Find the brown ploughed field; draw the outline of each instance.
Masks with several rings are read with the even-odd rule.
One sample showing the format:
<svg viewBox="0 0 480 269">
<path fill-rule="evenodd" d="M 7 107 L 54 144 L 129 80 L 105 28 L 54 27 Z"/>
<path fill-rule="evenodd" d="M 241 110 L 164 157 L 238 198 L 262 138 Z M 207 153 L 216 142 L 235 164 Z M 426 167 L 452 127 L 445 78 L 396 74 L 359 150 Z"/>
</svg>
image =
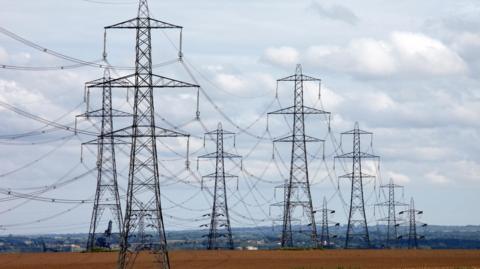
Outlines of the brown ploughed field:
<svg viewBox="0 0 480 269">
<path fill-rule="evenodd" d="M 171 265 L 172 269 L 210 269 L 214 268 L 221 269 L 318 269 L 377 268 L 381 269 L 396 268 L 452 268 L 459 269 L 480 268 L 480 251 L 450 250 L 342 250 L 281 251 L 174 251 L 170 252 Z M 0 254 L 0 269 L 94 269 L 115 268 L 117 253 L 40 253 L 36 254 Z M 137 260 L 139 269 L 148 269 L 146 262 L 152 256 L 141 254 Z"/>
</svg>

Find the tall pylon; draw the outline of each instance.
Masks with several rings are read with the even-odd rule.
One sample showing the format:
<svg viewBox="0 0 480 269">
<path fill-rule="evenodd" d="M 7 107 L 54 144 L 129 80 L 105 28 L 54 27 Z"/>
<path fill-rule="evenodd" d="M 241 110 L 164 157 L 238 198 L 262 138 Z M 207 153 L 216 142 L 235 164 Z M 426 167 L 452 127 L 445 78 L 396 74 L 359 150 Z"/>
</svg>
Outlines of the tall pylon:
<svg viewBox="0 0 480 269">
<path fill-rule="evenodd" d="M 110 29 L 134 29 L 136 33 L 136 50 L 135 73 L 105 82 L 100 82 L 90 87 L 102 87 L 107 83 L 116 88 L 133 88 L 134 92 L 133 115 L 133 122 L 131 126 L 113 132 L 112 136 L 125 143 L 125 139 L 131 139 L 131 146 L 126 206 L 122 238 L 117 266 L 118 269 L 131 268 L 136 268 L 136 257 L 143 252 L 146 256 L 148 251 L 151 264 L 149 268 L 157 268 L 168 269 L 170 266 L 162 212 L 157 151 L 156 142 L 158 138 L 167 137 L 189 137 L 189 135 L 157 126 L 155 120 L 154 97 L 153 88 L 182 88 L 193 87 L 198 89 L 200 86 L 154 74 L 153 75 L 151 29 L 175 29 L 180 30 L 180 38 L 182 27 L 151 18 L 147 0 L 139 0 L 138 12 L 137 17 L 114 25 L 105 27 L 105 32 Z M 199 116 L 197 99 L 197 117 Z M 183 56 L 180 50 L 179 57 Z"/>
<path fill-rule="evenodd" d="M 87 245 L 87 251 L 93 251 L 96 246 L 96 235 L 98 226 L 101 222 L 105 209 L 109 210 L 113 219 L 118 227 L 118 234 L 121 234 L 123 225 L 120 199 L 118 189 L 115 150 L 115 140 L 112 134 L 114 117 L 130 117 L 130 114 L 113 109 L 112 100 L 112 88 L 110 83 L 107 82 L 111 80 L 109 67 L 105 69 L 103 78 L 86 83 L 87 112 L 77 117 L 92 118 L 101 118 L 101 123 L 100 134 L 97 139 L 83 144 L 84 145 L 97 145 L 97 182 L 88 238 Z M 102 89 L 102 105 L 100 109 L 91 111 L 89 107 L 90 85 L 103 83 Z"/>
<path fill-rule="evenodd" d="M 212 153 L 207 154 L 197 157 L 200 159 L 215 159 L 216 168 L 214 173 L 202 177 L 205 178 L 214 178 L 214 185 L 213 202 L 211 214 L 209 214 L 210 218 L 209 230 L 207 244 L 207 250 L 226 249 L 234 249 L 234 246 L 230 222 L 227 199 L 226 178 L 239 178 L 236 176 L 225 172 L 225 159 L 238 159 L 243 157 L 230 153 L 224 151 L 224 141 L 225 135 L 236 135 L 232 132 L 223 130 L 221 122 L 216 130 L 204 134 L 216 142 L 216 151 Z"/>
<path fill-rule="evenodd" d="M 345 245 L 345 248 L 370 248 L 370 241 L 367 220 L 365 210 L 363 180 L 365 178 L 375 178 L 362 172 L 362 159 L 377 159 L 380 157 L 361 151 L 361 135 L 368 135 L 373 136 L 372 132 L 367 132 L 359 129 L 359 124 L 356 122 L 353 130 L 341 133 L 341 135 L 353 135 L 353 151 L 335 157 L 335 159 L 352 159 L 352 172 L 340 177 L 351 180 L 351 194 L 349 215 L 348 222 Z"/>
<path fill-rule="evenodd" d="M 321 212 L 322 216 L 322 222 L 320 239 L 320 243 L 322 247 L 331 247 L 332 245 L 331 239 L 330 230 L 329 228 L 332 223 L 329 219 L 329 215 L 334 214 L 335 210 L 328 209 L 328 205 L 327 200 L 324 196 Z M 334 223 L 335 226 L 339 226 L 339 223 Z"/>
<path fill-rule="evenodd" d="M 388 212 L 386 217 L 378 220 L 387 223 L 387 232 L 385 248 L 393 248 L 396 244 L 398 240 L 398 231 L 397 227 L 398 227 L 396 212 L 396 208 L 400 206 L 408 206 L 404 203 L 399 202 L 396 200 L 395 191 L 396 189 L 403 188 L 403 186 L 395 184 L 393 179 L 391 177 L 388 184 L 382 185 L 379 187 L 383 189 L 388 189 L 388 200 L 382 203 L 377 204 L 377 206 L 387 207 Z"/>
<path fill-rule="evenodd" d="M 284 185 L 280 186 L 284 189 L 284 201 L 279 203 L 274 204 L 274 206 L 283 206 L 283 225 L 281 243 L 281 247 L 294 247 L 292 219 L 300 220 L 299 225 L 305 225 L 309 227 L 311 241 L 310 246 L 314 247 L 318 247 L 317 233 L 310 187 L 310 181 L 308 171 L 307 151 L 306 142 L 325 142 L 323 140 L 312 137 L 305 134 L 305 115 L 324 114 L 329 114 L 331 113 L 309 107 L 304 105 L 304 82 L 309 81 L 321 83 L 320 79 L 315 78 L 302 74 L 302 65 L 297 65 L 295 74 L 278 80 L 277 83 L 282 82 L 294 82 L 294 101 L 292 106 L 268 113 L 268 115 L 273 115 L 277 114 L 284 115 L 293 115 L 292 134 L 288 136 L 275 140 L 274 143 L 281 142 L 291 143 L 292 147 L 291 149 L 290 170 L 289 177 Z M 302 220 L 306 215 L 307 223 L 302 223 Z M 299 212 L 295 212 L 297 208 L 302 208 Z M 297 213 L 298 218 L 293 215 Z"/>
<path fill-rule="evenodd" d="M 417 225 L 420 224 L 422 228 L 427 226 L 427 224 L 419 222 L 416 217 L 423 214 L 423 211 L 417 210 L 415 207 L 414 198 L 412 197 L 410 201 L 409 209 L 404 211 L 399 212 L 400 215 L 406 214 L 408 219 L 408 248 L 410 249 L 414 249 L 418 248 L 418 240 L 420 239 L 424 239 L 424 236 L 419 236 L 417 233 Z M 398 237 L 401 239 L 403 236 Z"/>
</svg>

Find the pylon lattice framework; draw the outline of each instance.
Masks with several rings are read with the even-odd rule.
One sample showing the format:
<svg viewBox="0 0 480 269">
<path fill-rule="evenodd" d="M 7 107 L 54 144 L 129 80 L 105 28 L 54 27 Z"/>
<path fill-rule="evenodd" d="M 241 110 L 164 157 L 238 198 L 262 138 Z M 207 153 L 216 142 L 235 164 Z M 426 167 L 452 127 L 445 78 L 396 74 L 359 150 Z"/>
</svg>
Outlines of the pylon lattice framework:
<svg viewBox="0 0 480 269">
<path fill-rule="evenodd" d="M 418 210 L 415 208 L 415 204 L 412 196 L 408 210 L 402 211 L 399 214 L 401 215 L 406 214 L 408 219 L 408 248 L 410 249 L 414 249 L 418 248 L 418 240 L 420 239 L 424 239 L 424 236 L 419 236 L 417 232 L 417 224 L 421 224 L 422 228 L 427 226 L 427 224 L 419 222 L 416 217 L 423 214 L 423 211 Z M 401 239 L 403 236 L 398 237 Z"/>
<path fill-rule="evenodd" d="M 359 124 L 355 123 L 354 129 L 343 133 L 340 135 L 353 135 L 353 151 L 335 157 L 335 159 L 352 159 L 352 172 L 342 176 L 340 178 L 351 179 L 351 194 L 349 215 L 346 235 L 345 248 L 355 248 L 357 247 L 370 248 L 370 241 L 367 220 L 365 210 L 364 196 L 363 179 L 368 178 L 374 178 L 374 176 L 364 174 L 362 170 L 362 159 L 377 159 L 380 157 L 361 151 L 361 135 L 368 135 L 373 136 L 372 132 L 367 132 L 359 129 Z"/>
<path fill-rule="evenodd" d="M 333 224 L 336 226 L 339 226 L 339 223 L 336 223 L 329 220 L 329 215 L 335 213 L 335 210 L 328 209 L 328 204 L 326 199 L 325 197 L 323 201 L 322 208 L 320 210 L 322 217 L 321 222 L 322 222 L 320 238 L 320 242 L 322 247 L 330 247 L 332 244 L 331 238 L 335 238 L 337 236 L 331 236 L 330 231 L 330 225 Z"/>
<path fill-rule="evenodd" d="M 196 85 L 153 74 L 152 65 L 152 54 L 151 29 L 174 29 L 181 30 L 182 27 L 150 18 L 147 0 L 139 0 L 138 17 L 105 28 L 105 30 L 112 29 L 136 29 L 136 50 L 135 73 L 130 75 L 91 85 L 91 87 L 103 87 L 107 83 L 114 88 L 134 88 L 133 121 L 132 126 L 121 129 L 111 133 L 114 138 L 122 143 L 127 139 L 131 139 L 131 147 L 126 206 L 123 231 L 118 261 L 118 269 L 134 268 L 137 255 L 144 250 L 149 250 L 154 257 L 151 264 L 156 268 L 170 269 L 160 197 L 159 171 L 158 165 L 156 139 L 164 137 L 188 137 L 190 135 L 156 126 L 153 88 L 200 88 Z M 199 116 L 197 101 L 197 117 Z"/>
<path fill-rule="evenodd" d="M 101 124 L 100 134 L 97 139 L 87 142 L 82 145 L 97 145 L 97 183 L 87 245 L 87 251 L 91 251 L 96 247 L 96 235 L 98 226 L 101 222 L 105 209 L 109 209 L 114 220 L 118 228 L 118 234 L 121 234 L 123 225 L 119 193 L 118 188 L 114 140 L 112 135 L 113 127 L 113 117 L 130 117 L 130 114 L 113 109 L 112 102 L 112 88 L 110 83 L 107 82 L 111 80 L 109 67 L 104 70 L 104 77 L 97 80 L 86 83 L 87 93 L 87 112 L 77 117 L 94 118 L 101 118 Z M 90 111 L 89 104 L 89 86 L 97 83 L 103 83 L 102 92 L 102 107 L 97 110 Z M 102 248 L 107 246 L 98 246 Z"/>
<path fill-rule="evenodd" d="M 377 204 L 377 206 L 387 207 L 387 217 L 378 220 L 387 223 L 387 231 L 385 247 L 390 248 L 394 247 L 398 240 L 398 231 L 397 226 L 398 228 L 396 207 L 405 206 L 407 204 L 396 201 L 395 190 L 399 188 L 403 188 L 403 186 L 395 184 L 391 177 L 389 184 L 381 185 L 380 188 L 384 189 L 388 189 L 388 200 L 385 202 Z"/>
<path fill-rule="evenodd" d="M 234 135 L 234 133 L 223 130 L 221 123 L 219 123 L 217 130 L 205 133 L 205 136 L 209 136 L 216 141 L 216 151 L 212 153 L 207 154 L 197 157 L 200 159 L 215 159 L 216 167 L 214 173 L 205 176 L 202 178 L 214 178 L 214 185 L 213 202 L 211 214 L 209 214 L 210 218 L 209 231 L 207 238 L 207 249 L 212 250 L 224 248 L 229 249 L 234 249 L 234 246 L 230 222 L 227 199 L 226 178 L 239 178 L 236 176 L 225 172 L 225 159 L 236 159 L 241 158 L 241 156 L 230 153 L 224 151 L 224 141 L 225 135 Z"/>
<path fill-rule="evenodd" d="M 302 225 L 301 218 L 305 214 L 308 222 L 307 225 L 310 230 L 311 246 L 316 247 L 318 246 L 316 226 L 311 194 L 308 170 L 307 151 L 306 142 L 325 142 L 323 140 L 312 137 L 305 134 L 305 115 L 328 114 L 331 113 L 309 107 L 304 105 L 304 82 L 308 81 L 321 83 L 320 79 L 314 78 L 303 74 L 301 65 L 297 65 L 295 74 L 278 80 L 277 82 L 294 82 L 294 105 L 267 114 L 272 115 L 278 114 L 283 115 L 292 115 L 293 121 L 292 135 L 275 140 L 274 143 L 281 142 L 292 143 L 289 177 L 284 185 L 280 186 L 284 189 L 284 202 L 274 204 L 274 206 L 283 206 L 283 223 L 281 243 L 281 247 L 294 247 L 294 242 L 292 222 L 295 218 L 295 209 L 299 207 L 302 208 L 302 214 L 298 214 L 299 218 L 299 225 Z"/>
</svg>

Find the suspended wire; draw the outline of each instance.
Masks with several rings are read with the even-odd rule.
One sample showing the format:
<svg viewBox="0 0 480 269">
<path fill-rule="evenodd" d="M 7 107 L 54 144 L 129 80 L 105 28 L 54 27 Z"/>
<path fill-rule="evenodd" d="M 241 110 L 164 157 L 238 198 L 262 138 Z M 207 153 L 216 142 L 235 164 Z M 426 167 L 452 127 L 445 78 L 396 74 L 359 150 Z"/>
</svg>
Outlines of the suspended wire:
<svg viewBox="0 0 480 269">
<path fill-rule="evenodd" d="M 32 221 L 16 223 L 12 224 L 0 225 L 0 228 L 7 228 L 5 229 L 12 228 L 16 228 L 22 226 L 28 226 L 28 225 L 40 223 L 48 221 L 59 217 L 73 211 L 83 205 L 85 204 L 83 203 L 79 203 L 65 210 L 49 216 Z"/>
<path fill-rule="evenodd" d="M 80 68 L 86 66 L 104 69 L 108 66 L 104 64 L 100 64 L 103 60 L 103 58 L 91 61 L 88 61 L 73 57 L 67 55 L 47 48 L 26 39 L 8 30 L 3 27 L 0 27 L 0 33 L 13 39 L 27 46 L 60 59 L 75 63 L 73 65 L 33 67 L 27 66 L 18 66 L 12 65 L 0 64 L 0 68 L 7 69 L 27 71 L 42 71 L 63 70 Z M 179 61 L 179 58 L 175 58 L 177 59 L 167 61 L 163 63 L 158 64 L 151 66 L 154 68 L 165 66 Z M 135 67 L 115 66 L 111 66 L 118 70 L 135 70 Z M 89 1 L 92 2 L 93 0 Z"/>
<path fill-rule="evenodd" d="M 0 101 L 0 106 L 1 106 L 17 114 L 45 124 L 46 125 L 50 126 L 67 131 L 75 133 L 93 136 L 97 136 L 99 134 L 92 132 L 73 128 L 67 125 L 61 124 L 54 121 L 48 120 L 39 116 L 35 115 L 2 101 Z"/>
<path fill-rule="evenodd" d="M 51 190 L 56 190 L 62 187 L 78 180 L 82 178 L 96 170 L 97 168 L 88 169 L 86 172 L 72 178 L 65 180 L 68 176 L 76 170 L 81 164 L 80 162 L 79 162 L 58 179 L 51 184 L 49 185 L 38 186 L 34 186 L 15 188 L 4 188 L 8 190 L 22 191 L 37 190 L 34 194 L 44 193 Z"/>
<path fill-rule="evenodd" d="M 48 144 L 73 138 L 75 135 L 73 134 L 71 135 L 65 136 L 51 139 L 33 142 L 26 142 L 22 143 L 14 142 L 8 142 L 0 141 L 0 145 L 11 146 L 24 146 L 43 145 Z"/>
<path fill-rule="evenodd" d="M 68 177 L 71 173 L 77 169 L 80 163 L 78 163 L 71 169 L 52 184 L 48 186 L 37 187 L 17 188 L 14 190 L 28 190 L 41 189 L 28 195 L 38 195 L 46 193 L 50 191 L 56 190 L 67 185 L 76 181 L 82 178 L 89 173 L 94 171 L 96 168 L 88 170 L 88 173 L 77 176 L 71 179 L 63 180 Z M 27 204 L 34 201 L 30 199 L 26 199 L 21 203 L 15 206 L 4 210 L 0 212 L 1 215 L 5 213 L 10 212 Z M 0 202 L 4 202 L 19 199 L 21 199 L 16 197 L 8 197 L 6 198 L 0 199 Z M 8 191 L 12 190 L 10 187 Z"/>
<path fill-rule="evenodd" d="M 30 167 L 39 162 L 45 159 L 50 156 L 61 148 L 74 137 L 70 137 L 70 138 L 63 141 L 57 146 L 43 155 L 17 168 L 7 172 L 0 174 L 0 178 L 3 178 L 16 173 Z"/>
<path fill-rule="evenodd" d="M 48 133 L 56 131 L 58 131 L 58 128 L 54 128 L 46 129 L 51 125 L 45 124 L 44 126 L 28 132 L 17 134 L 10 134 L 0 135 L 0 139 L 8 139 L 13 140 L 26 137 L 42 135 Z M 79 107 L 83 105 L 83 102 L 80 102 L 79 104 L 75 106 L 72 110 L 68 111 L 59 117 L 54 120 L 53 121 L 53 122 L 57 122 L 63 119 L 68 116 L 73 112 L 77 110 Z M 74 123 L 70 124 L 73 125 Z"/>
<path fill-rule="evenodd" d="M 239 130 L 239 131 L 238 135 L 243 134 L 243 133 L 248 135 L 257 139 L 262 139 L 262 137 L 258 135 L 252 133 L 248 130 L 251 128 L 257 123 L 258 123 L 263 116 L 267 112 L 264 113 L 252 123 L 245 128 L 240 127 L 239 125 L 234 122 L 231 118 L 226 115 L 206 92 L 204 88 L 203 87 L 199 87 L 200 92 L 205 96 L 207 100 L 218 113 L 226 120 L 237 129 Z M 181 62 L 187 72 L 193 81 L 198 85 L 198 82 L 191 71 L 187 65 L 185 60 L 181 61 Z M 268 111 L 273 104 L 275 102 L 271 102 L 267 107 L 266 111 Z"/>
<path fill-rule="evenodd" d="M 199 195 L 202 191 L 200 188 L 199 190 L 189 197 L 183 201 L 181 202 L 176 202 L 171 199 L 164 194 L 160 195 L 163 197 L 161 198 L 164 198 L 174 206 L 168 207 L 162 207 L 162 210 L 168 210 L 176 208 L 181 208 L 188 211 L 194 212 L 205 211 L 210 209 L 211 208 L 194 209 L 184 206 L 186 204 L 191 201 Z"/>
</svg>

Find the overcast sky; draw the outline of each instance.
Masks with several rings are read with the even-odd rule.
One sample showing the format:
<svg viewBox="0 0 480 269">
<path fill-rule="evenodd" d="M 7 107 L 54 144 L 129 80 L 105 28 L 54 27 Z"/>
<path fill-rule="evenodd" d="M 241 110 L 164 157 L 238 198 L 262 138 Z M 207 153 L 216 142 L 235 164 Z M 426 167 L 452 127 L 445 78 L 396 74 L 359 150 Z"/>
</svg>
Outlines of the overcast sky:
<svg viewBox="0 0 480 269">
<path fill-rule="evenodd" d="M 340 132 L 352 129 L 356 120 L 363 129 L 374 132 L 372 149 L 369 137 L 365 137 L 363 148 L 381 156 L 380 164 L 366 163 L 366 172 L 377 174 L 377 180 L 364 182 L 369 224 L 374 225 L 384 214 L 379 210 L 374 212 L 373 205 L 383 199 L 378 186 L 391 178 L 405 187 L 396 197 L 407 202 L 414 196 L 417 207 L 425 211 L 423 221 L 432 224 L 463 225 L 480 223 L 477 207 L 480 187 L 479 173 L 480 81 L 477 75 L 480 69 L 480 5 L 474 0 L 382 1 L 378 0 L 350 1 L 304 1 L 150 0 L 152 15 L 161 20 L 184 26 L 184 55 L 194 75 L 217 106 L 242 129 L 254 124 L 248 131 L 262 140 L 242 132 L 237 138 L 235 149 L 231 140 L 226 142 L 228 151 L 246 155 L 242 172 L 237 163 L 227 165 L 231 173 L 240 175 L 238 191 L 234 180 L 228 182 L 233 226 L 271 225 L 281 212 L 279 208 L 268 207 L 282 196 L 279 190 L 274 196 L 274 187 L 280 184 L 288 172 L 282 161 L 288 163 L 288 148 L 283 144 L 273 161 L 265 113 L 292 104 L 292 84 L 279 86 L 279 102 L 275 101 L 276 79 L 293 74 L 296 63 L 301 63 L 305 74 L 322 79 L 321 103 L 315 85 L 305 85 L 306 104 L 332 112 L 331 134 L 324 118 L 308 118 L 307 129 L 310 135 L 326 139 L 324 163 L 319 145 L 310 145 L 310 169 L 314 206 L 320 208 L 324 195 L 330 201 L 329 207 L 338 211 L 334 219 L 345 224 L 349 187 L 342 179 L 339 192 L 336 176 L 349 172 L 347 163 L 333 165 L 333 157 L 340 141 Z M 136 0 L 70 0 L 14 1 L 0 0 L 0 26 L 46 47 L 80 59 L 92 60 L 101 59 L 104 27 L 136 16 Z M 27 193 L 37 191 L 22 188 L 49 186 L 65 175 L 64 180 L 81 174 L 95 165 L 95 147 L 85 151 L 84 164 L 80 164 L 80 143 L 90 137 L 70 137 L 68 132 L 59 131 L 36 137 L 0 141 L 0 187 Z M 54 120 L 67 113 L 59 122 L 70 124 L 85 108 L 83 101 L 83 83 L 103 76 L 103 70 L 87 67 L 65 71 L 35 72 L 0 70 L 0 99 L 37 115 Z M 160 159 L 173 159 L 161 163 L 163 199 L 167 229 L 195 228 L 204 222 L 195 220 L 207 213 L 211 199 L 207 190 L 201 191 L 198 182 L 183 170 L 185 164 L 169 148 L 184 156 L 185 148 L 180 139 L 159 144 Z M 84 204 L 52 220 L 7 228 L 3 233 L 87 232 L 92 204 Z M 156 112 L 176 126 L 192 120 L 195 114 L 195 92 L 187 90 L 159 90 L 156 94 Z M 14 200 L 0 203 L 0 226 L 39 220 L 76 206 Z M 55 66 L 72 64 L 47 55 L 0 35 L 0 64 L 27 66 Z M 135 33 L 119 30 L 108 34 L 109 61 L 115 65 L 133 65 Z M 85 200 L 93 195 L 96 178 L 94 174 L 41 196 Z M 14 114 L 2 108 L 0 112 L 1 135 L 22 133 L 41 128 L 41 124 Z M 177 42 L 177 33 L 156 32 L 154 40 L 154 62 L 159 63 L 177 57 L 170 41 Z M 217 112 L 203 94 L 200 101 L 203 122 L 212 130 L 221 120 L 226 130 L 240 131 Z M 198 155 L 214 150 L 212 142 L 203 150 L 203 140 L 192 138 L 192 171 L 198 175 L 210 173 L 213 165 L 202 161 L 197 172 L 195 159 Z M 179 63 L 154 70 L 159 74 L 193 81 Z M 290 128 L 282 117 L 269 119 L 271 136 L 283 136 Z M 194 121 L 182 128 L 198 138 L 204 130 Z M 119 90 L 114 99 L 119 108 L 128 109 L 125 94 Z M 119 152 L 119 172 L 126 176 L 126 154 Z M 350 151 L 349 137 L 343 137 L 344 151 Z M 35 141 L 50 142 L 37 145 L 24 145 Z M 126 187 L 126 178 L 119 177 L 120 185 Z M 158 124 L 168 127 L 165 122 L 157 118 Z M 172 180 L 167 170 L 178 176 Z M 33 162 L 47 153 L 47 158 Z M 85 122 L 81 128 L 92 128 Z M 251 177 L 250 172 L 263 180 Z"/>
</svg>

